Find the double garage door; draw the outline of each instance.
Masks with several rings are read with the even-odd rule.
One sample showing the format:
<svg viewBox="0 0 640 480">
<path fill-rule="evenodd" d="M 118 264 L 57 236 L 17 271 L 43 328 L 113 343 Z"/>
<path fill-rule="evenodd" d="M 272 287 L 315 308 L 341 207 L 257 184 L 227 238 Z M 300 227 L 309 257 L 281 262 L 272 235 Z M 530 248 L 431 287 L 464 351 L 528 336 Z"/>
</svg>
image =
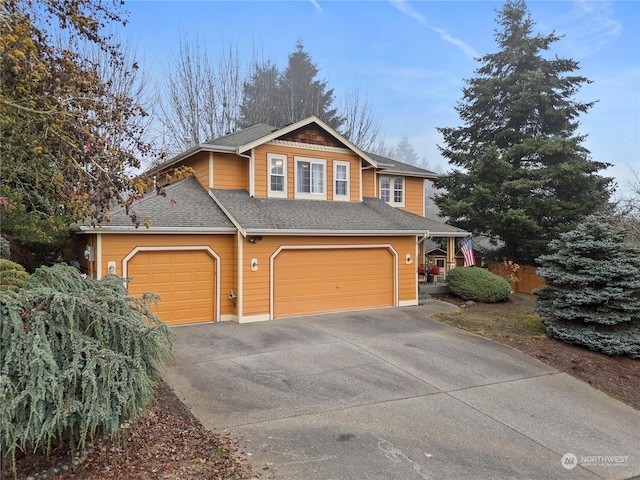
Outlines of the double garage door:
<svg viewBox="0 0 640 480">
<path fill-rule="evenodd" d="M 349 248 L 321 249 L 293 249 L 280 251 L 274 261 L 274 318 L 337 311 L 342 311 L 390 306 L 394 306 L 394 255 L 386 248 Z"/>
<path fill-rule="evenodd" d="M 159 306 L 151 308 L 163 322 L 171 325 L 209 321 L 215 320 L 215 259 L 203 250 L 195 250 L 181 251 L 139 251 L 129 260 L 127 276 L 132 279 L 128 287 L 130 296 L 140 296 L 147 292 L 152 292 L 160 296 Z"/>
</svg>

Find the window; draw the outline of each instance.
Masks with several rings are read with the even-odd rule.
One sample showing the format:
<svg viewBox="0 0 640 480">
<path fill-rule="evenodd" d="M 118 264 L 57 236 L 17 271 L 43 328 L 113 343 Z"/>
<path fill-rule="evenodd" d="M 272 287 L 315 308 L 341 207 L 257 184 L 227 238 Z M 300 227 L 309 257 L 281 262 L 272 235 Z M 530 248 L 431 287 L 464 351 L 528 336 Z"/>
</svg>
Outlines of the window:
<svg viewBox="0 0 640 480">
<path fill-rule="evenodd" d="M 390 181 L 389 177 L 381 177 L 380 180 L 380 198 L 384 201 L 388 203 L 390 202 Z"/>
<path fill-rule="evenodd" d="M 326 199 L 325 179 L 326 161 L 321 159 L 312 159 L 301 157 L 296 157 L 296 198 Z"/>
<path fill-rule="evenodd" d="M 384 201 L 393 206 L 400 207 L 404 207 L 404 177 L 396 177 L 380 176 L 380 198 Z"/>
<path fill-rule="evenodd" d="M 287 197 L 286 164 L 286 155 L 268 154 L 269 168 L 269 197 Z"/>
<path fill-rule="evenodd" d="M 403 179 L 404 178 L 398 177 L 394 179 L 394 198 L 393 203 L 399 204 L 403 204 L 404 202 L 404 197 L 403 193 L 404 189 L 404 183 Z"/>
<path fill-rule="evenodd" d="M 333 161 L 334 169 L 334 200 L 349 200 L 350 195 L 349 182 L 349 163 L 345 162 Z"/>
</svg>

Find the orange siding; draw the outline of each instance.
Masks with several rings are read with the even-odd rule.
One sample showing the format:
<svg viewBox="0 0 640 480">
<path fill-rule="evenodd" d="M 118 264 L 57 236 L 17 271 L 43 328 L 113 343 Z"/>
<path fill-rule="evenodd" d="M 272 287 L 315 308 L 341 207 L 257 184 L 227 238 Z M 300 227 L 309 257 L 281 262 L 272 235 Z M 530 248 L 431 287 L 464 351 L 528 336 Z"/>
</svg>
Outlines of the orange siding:
<svg viewBox="0 0 640 480">
<path fill-rule="evenodd" d="M 375 170 L 372 168 L 362 170 L 362 185 L 363 197 L 374 198 L 379 197 L 375 184 Z"/>
<path fill-rule="evenodd" d="M 209 187 L 209 152 L 201 152 L 190 159 L 186 164 L 194 169 L 194 174 L 199 183 L 206 189 L 210 188 Z"/>
<path fill-rule="evenodd" d="M 335 246 L 372 245 L 391 244 L 398 254 L 398 302 L 411 301 L 417 298 L 416 272 L 415 261 L 416 237 L 407 237 L 300 237 L 266 236 L 255 244 L 250 243 L 244 238 L 243 250 L 244 256 L 242 264 L 243 276 L 243 316 L 270 314 L 270 256 L 282 245 L 320 245 Z M 258 268 L 256 272 L 251 271 L 251 261 L 254 257 L 258 262 Z M 410 254 L 413 260 L 413 264 L 406 264 L 405 260 L 406 254 Z M 326 250 L 326 255 L 331 255 L 330 250 Z"/>
<path fill-rule="evenodd" d="M 234 235 L 185 235 L 177 234 L 173 235 L 147 234 L 102 234 L 102 276 L 106 275 L 109 261 L 116 261 L 116 274 L 122 275 L 122 261 L 133 249 L 139 246 L 149 247 L 162 246 L 208 246 L 220 256 L 220 263 L 217 270 L 216 275 L 220 276 L 221 290 L 220 296 L 221 300 L 221 315 L 236 314 L 231 301 L 228 298 L 228 292 L 232 290 L 237 291 L 237 284 L 234 283 L 236 264 L 234 253 Z"/>
<path fill-rule="evenodd" d="M 412 177 L 405 177 L 405 205 L 402 209 L 421 216 L 424 216 L 424 179 Z"/>
<path fill-rule="evenodd" d="M 249 190 L 248 159 L 233 155 L 215 154 L 214 159 L 214 188 L 225 189 L 240 189 Z"/>
<path fill-rule="evenodd" d="M 349 153 L 334 152 L 279 145 L 267 144 L 254 148 L 254 197 L 268 197 L 268 153 L 287 155 L 287 198 L 295 198 L 295 156 L 301 156 L 326 160 L 326 174 L 327 200 L 333 200 L 333 161 L 350 162 L 350 201 L 359 201 L 359 178 L 360 160 L 357 155 Z"/>
</svg>

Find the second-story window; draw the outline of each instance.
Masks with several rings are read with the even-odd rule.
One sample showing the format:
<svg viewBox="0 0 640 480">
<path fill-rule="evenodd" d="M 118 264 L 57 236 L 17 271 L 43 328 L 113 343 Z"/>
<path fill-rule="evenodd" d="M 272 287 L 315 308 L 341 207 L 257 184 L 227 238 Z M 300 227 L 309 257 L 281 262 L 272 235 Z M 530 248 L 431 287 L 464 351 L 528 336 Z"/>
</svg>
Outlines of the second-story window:
<svg viewBox="0 0 640 480">
<path fill-rule="evenodd" d="M 384 201 L 388 203 L 390 202 L 390 178 L 388 177 L 382 176 L 384 177 L 380 177 L 380 198 Z"/>
<path fill-rule="evenodd" d="M 347 162 L 333 161 L 334 175 L 334 200 L 349 200 L 349 163 Z"/>
<path fill-rule="evenodd" d="M 284 155 L 269 154 L 269 196 L 274 197 L 286 197 L 287 188 L 286 185 L 286 156 Z"/>
<path fill-rule="evenodd" d="M 393 206 L 400 207 L 404 207 L 405 204 L 404 199 L 404 177 L 398 177 L 380 176 L 380 198 L 384 201 Z"/>
<path fill-rule="evenodd" d="M 299 198 L 305 198 L 326 199 L 326 190 L 325 186 L 326 170 L 326 161 L 321 159 L 313 159 L 300 157 L 296 157 L 296 196 Z"/>
<path fill-rule="evenodd" d="M 393 203 L 398 204 L 404 204 L 404 179 L 401 177 L 396 177 L 393 183 L 394 187 L 393 191 L 394 195 Z"/>
</svg>

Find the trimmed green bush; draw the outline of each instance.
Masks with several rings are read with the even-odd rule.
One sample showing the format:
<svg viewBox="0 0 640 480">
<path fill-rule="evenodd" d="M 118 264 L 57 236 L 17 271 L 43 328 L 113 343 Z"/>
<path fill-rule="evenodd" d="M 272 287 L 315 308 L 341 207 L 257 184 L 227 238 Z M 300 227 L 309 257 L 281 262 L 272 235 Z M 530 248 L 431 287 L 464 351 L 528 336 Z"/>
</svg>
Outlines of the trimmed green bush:
<svg viewBox="0 0 640 480">
<path fill-rule="evenodd" d="M 150 312 L 148 303 L 154 299 L 128 297 L 121 277 L 109 276 L 101 280 L 85 278 L 74 268 L 64 265 L 38 268 L 29 279 L 27 287 L 16 293 L 0 294 L 0 443 L 3 459 L 14 461 L 16 451 L 46 451 L 65 440 L 72 450 L 82 450 L 87 442 L 97 437 L 115 437 L 124 423 L 134 419 L 142 412 L 151 396 L 157 373 L 157 367 L 170 351 L 172 334 L 168 327 Z"/>
<path fill-rule="evenodd" d="M 29 275 L 21 265 L 4 258 L 0 258 L 0 292 L 9 291 L 17 292 L 26 285 Z"/>
<path fill-rule="evenodd" d="M 508 282 L 503 278 L 490 272 L 486 269 L 474 267 L 458 267 L 449 271 L 447 275 L 447 283 L 451 291 L 456 295 L 465 300 L 471 300 L 486 303 L 495 303 L 508 300 L 511 294 L 511 288 Z"/>
</svg>

